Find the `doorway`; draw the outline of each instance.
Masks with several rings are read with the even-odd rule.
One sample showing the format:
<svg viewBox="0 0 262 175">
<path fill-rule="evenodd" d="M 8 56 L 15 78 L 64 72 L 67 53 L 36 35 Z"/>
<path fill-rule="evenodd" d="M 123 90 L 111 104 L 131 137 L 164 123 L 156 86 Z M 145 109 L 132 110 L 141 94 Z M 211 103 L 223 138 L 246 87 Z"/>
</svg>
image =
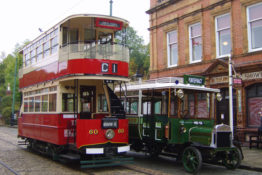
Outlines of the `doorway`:
<svg viewBox="0 0 262 175">
<path fill-rule="evenodd" d="M 217 124 L 219 124 L 223 123 L 229 125 L 229 92 L 228 88 L 219 89 L 221 90 L 221 93 L 222 99 L 219 103 L 217 100 L 216 112 L 217 110 Z M 237 91 L 233 90 L 233 113 L 234 117 L 233 121 L 233 125 L 236 126 L 236 112 L 237 114 L 236 107 L 236 92 Z"/>
<path fill-rule="evenodd" d="M 92 117 L 91 116 L 91 114 L 96 112 L 96 88 L 93 86 L 80 86 L 80 101 L 81 107 L 80 116 Z"/>
</svg>

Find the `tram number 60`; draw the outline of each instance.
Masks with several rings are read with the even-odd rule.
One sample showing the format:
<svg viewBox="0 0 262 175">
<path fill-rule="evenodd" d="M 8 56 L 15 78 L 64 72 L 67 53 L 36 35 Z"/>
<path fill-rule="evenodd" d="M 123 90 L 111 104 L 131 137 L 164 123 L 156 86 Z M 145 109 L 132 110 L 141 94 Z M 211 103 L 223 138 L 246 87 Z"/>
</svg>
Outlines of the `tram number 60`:
<svg viewBox="0 0 262 175">
<path fill-rule="evenodd" d="M 90 135 L 94 135 L 92 134 L 97 135 L 98 134 L 98 130 L 96 129 L 94 130 L 90 129 L 89 132 Z"/>
</svg>

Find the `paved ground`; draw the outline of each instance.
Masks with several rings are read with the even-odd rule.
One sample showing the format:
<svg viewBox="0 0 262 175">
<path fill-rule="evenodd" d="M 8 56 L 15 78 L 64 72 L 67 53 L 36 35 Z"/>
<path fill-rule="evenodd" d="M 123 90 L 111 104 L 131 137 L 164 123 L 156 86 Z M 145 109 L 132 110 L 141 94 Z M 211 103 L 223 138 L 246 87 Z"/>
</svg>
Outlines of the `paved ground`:
<svg viewBox="0 0 262 175">
<path fill-rule="evenodd" d="M 130 152 L 129 155 L 133 156 L 135 160 L 134 164 L 123 166 L 94 169 L 82 170 L 77 167 L 73 165 L 68 165 L 53 161 L 49 158 L 30 152 L 26 149 L 22 147 L 17 146 L 17 128 L 0 127 L 0 175 L 11 175 L 15 174 L 6 168 L 1 162 L 5 164 L 9 167 L 13 169 L 17 174 L 22 175 L 44 175 L 48 174 L 55 175 L 80 175 L 84 174 L 101 175 L 125 175 L 123 174 L 140 175 L 147 174 L 160 175 L 173 174 L 180 175 L 189 174 L 184 171 L 182 164 L 178 162 L 172 158 L 162 156 L 158 159 L 153 160 L 148 157 L 143 153 L 138 153 Z M 219 174 L 228 175 L 262 175 L 262 171 L 252 171 L 244 169 L 238 169 L 234 171 L 227 170 L 227 169 L 221 166 L 216 166 L 207 164 L 203 164 L 201 171 L 197 174 L 204 175 L 221 175 Z M 255 170 L 260 170 L 262 167 L 262 151 L 255 148 L 251 149 L 244 147 L 243 150 L 245 158 L 242 163 L 242 168 L 261 168 Z"/>
<path fill-rule="evenodd" d="M 262 148 L 259 149 L 255 148 L 250 149 L 247 147 L 242 147 L 243 152 L 244 156 L 244 161 L 243 159 L 241 166 L 242 164 L 241 168 L 248 169 L 252 169 L 262 172 Z"/>
</svg>

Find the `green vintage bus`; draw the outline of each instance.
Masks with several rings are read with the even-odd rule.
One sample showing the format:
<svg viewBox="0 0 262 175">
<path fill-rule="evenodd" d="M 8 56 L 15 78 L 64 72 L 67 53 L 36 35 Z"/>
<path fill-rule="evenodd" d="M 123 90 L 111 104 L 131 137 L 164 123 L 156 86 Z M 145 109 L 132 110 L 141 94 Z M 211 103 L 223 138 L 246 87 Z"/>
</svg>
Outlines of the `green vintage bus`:
<svg viewBox="0 0 262 175">
<path fill-rule="evenodd" d="M 240 164 L 242 157 L 241 153 L 238 148 L 233 145 L 231 127 L 225 124 L 216 124 L 215 115 L 215 106 L 216 100 L 222 100 L 219 89 L 208 88 L 203 85 L 205 81 L 204 77 L 194 76 L 184 76 L 184 78 L 176 77 L 168 77 L 145 81 L 134 82 L 120 88 L 127 88 L 127 94 L 121 97 L 125 106 L 127 116 L 129 120 L 129 137 L 132 148 L 136 151 L 147 151 L 152 157 L 156 157 L 160 154 L 168 154 L 176 155 L 178 159 L 182 160 L 183 165 L 186 171 L 192 173 L 198 172 L 204 162 L 220 163 L 229 169 L 236 169 Z M 120 87 L 115 90 L 119 91 Z"/>
</svg>

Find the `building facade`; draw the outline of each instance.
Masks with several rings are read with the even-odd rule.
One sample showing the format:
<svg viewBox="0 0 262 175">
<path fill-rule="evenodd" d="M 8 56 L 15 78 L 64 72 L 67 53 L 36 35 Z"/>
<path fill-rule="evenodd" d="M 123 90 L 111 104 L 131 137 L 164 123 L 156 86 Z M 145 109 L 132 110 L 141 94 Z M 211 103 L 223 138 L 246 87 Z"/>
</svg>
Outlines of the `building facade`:
<svg viewBox="0 0 262 175">
<path fill-rule="evenodd" d="M 150 0 L 150 8 L 147 12 L 150 16 L 150 68 L 150 79 L 169 76 L 181 76 L 188 74 L 206 76 L 206 86 L 220 89 L 224 99 L 216 104 L 216 123 L 229 123 L 228 94 L 228 56 L 231 55 L 233 65 L 234 83 L 233 87 L 234 119 L 234 125 L 240 140 L 247 141 L 251 133 L 256 132 L 257 128 L 261 125 L 262 109 L 262 0 L 159 0 Z"/>
</svg>

